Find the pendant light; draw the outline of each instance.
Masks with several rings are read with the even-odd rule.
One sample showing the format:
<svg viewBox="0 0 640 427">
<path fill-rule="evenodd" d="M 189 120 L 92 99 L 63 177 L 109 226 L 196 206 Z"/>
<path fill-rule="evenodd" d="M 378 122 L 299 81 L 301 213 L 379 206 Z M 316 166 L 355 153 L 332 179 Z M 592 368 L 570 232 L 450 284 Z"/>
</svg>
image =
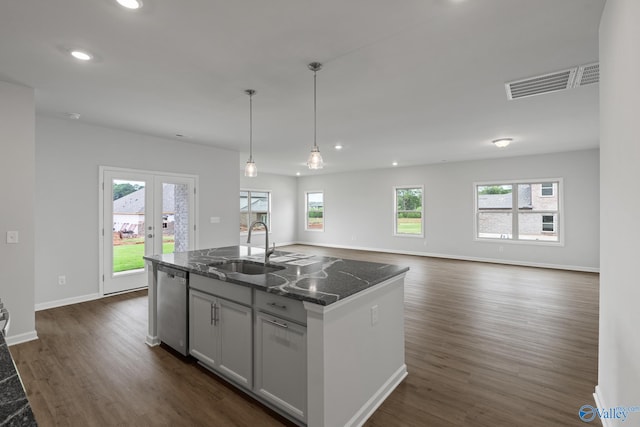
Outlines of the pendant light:
<svg viewBox="0 0 640 427">
<path fill-rule="evenodd" d="M 322 68 L 322 64 L 318 62 L 313 62 L 308 65 L 308 68 L 314 72 L 314 144 L 308 159 L 307 164 L 309 169 L 323 169 L 323 160 L 317 145 L 316 136 L 316 118 L 317 114 L 316 87 L 316 72 Z"/>
<path fill-rule="evenodd" d="M 251 89 L 247 89 L 249 90 L 245 90 L 245 93 L 249 95 L 250 107 L 250 155 L 245 167 L 245 171 L 244 175 L 247 177 L 257 177 L 257 168 L 255 163 L 252 157 L 252 97 L 256 91 Z"/>
</svg>

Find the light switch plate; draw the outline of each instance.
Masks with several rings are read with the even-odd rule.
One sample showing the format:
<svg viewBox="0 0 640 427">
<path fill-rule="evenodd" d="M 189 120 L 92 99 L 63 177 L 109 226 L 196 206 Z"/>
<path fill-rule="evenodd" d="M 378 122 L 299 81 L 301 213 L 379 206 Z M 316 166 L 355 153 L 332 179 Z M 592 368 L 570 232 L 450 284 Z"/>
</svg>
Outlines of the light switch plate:
<svg viewBox="0 0 640 427">
<path fill-rule="evenodd" d="M 17 244 L 19 241 L 19 232 L 17 231 L 7 231 L 6 236 L 6 243 L 11 244 Z"/>
</svg>

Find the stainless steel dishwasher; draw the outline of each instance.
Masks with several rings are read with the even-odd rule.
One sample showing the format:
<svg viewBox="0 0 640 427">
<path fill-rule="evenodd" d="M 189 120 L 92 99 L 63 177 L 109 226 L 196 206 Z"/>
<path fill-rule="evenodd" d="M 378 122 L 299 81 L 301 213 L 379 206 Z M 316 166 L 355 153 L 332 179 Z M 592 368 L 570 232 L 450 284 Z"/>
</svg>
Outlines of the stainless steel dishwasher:
<svg viewBox="0 0 640 427">
<path fill-rule="evenodd" d="M 158 304 L 157 308 L 158 322 L 158 334 L 161 341 L 181 354 L 185 356 L 188 354 L 188 272 L 168 267 L 163 265 L 158 265 Z"/>
</svg>

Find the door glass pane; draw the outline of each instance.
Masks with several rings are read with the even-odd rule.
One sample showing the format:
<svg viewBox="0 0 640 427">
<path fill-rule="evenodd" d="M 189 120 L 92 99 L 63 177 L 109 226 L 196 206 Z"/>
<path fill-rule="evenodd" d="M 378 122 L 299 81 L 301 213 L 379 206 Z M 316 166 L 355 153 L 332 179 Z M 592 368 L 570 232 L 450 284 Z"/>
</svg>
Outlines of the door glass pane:
<svg viewBox="0 0 640 427">
<path fill-rule="evenodd" d="M 269 211 L 269 193 L 265 192 L 251 192 L 250 198 L 251 208 L 251 222 L 255 221 L 259 221 L 264 222 L 268 227 L 269 223 L 268 213 Z M 260 231 L 264 231 L 264 226 L 260 225 L 255 225 L 254 230 Z"/>
<path fill-rule="evenodd" d="M 307 213 L 307 217 L 306 230 L 323 230 L 324 226 L 324 212 L 323 193 L 319 192 L 315 193 L 307 193 L 307 204 L 306 209 Z"/>
<path fill-rule="evenodd" d="M 249 217 L 249 206 L 248 191 L 240 191 L 240 232 L 247 232 L 250 224 Z"/>
<path fill-rule="evenodd" d="M 141 181 L 122 180 L 112 179 L 113 199 L 112 219 L 113 265 L 112 269 L 113 273 L 125 272 L 144 268 L 145 235 L 145 183 Z"/>
<path fill-rule="evenodd" d="M 189 184 L 163 183 L 162 204 L 162 253 L 184 252 L 189 250 L 189 188 Z"/>
</svg>

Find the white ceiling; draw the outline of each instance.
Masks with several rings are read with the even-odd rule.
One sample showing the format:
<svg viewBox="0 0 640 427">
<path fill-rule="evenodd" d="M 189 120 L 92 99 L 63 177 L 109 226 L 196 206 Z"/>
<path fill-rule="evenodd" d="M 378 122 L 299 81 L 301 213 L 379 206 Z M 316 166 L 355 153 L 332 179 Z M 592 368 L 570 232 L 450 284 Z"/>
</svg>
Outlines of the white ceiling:
<svg viewBox="0 0 640 427">
<path fill-rule="evenodd" d="M 241 162 L 247 161 L 249 141 L 249 101 L 244 89 L 254 88 L 254 157 L 259 171 L 292 175 L 390 167 L 393 160 L 401 166 L 585 149 L 598 147 L 598 84 L 514 101 L 507 100 L 504 82 L 598 61 L 598 26 L 605 0 L 144 0 L 144 7 L 137 11 L 124 10 L 113 0 L 3 0 L 0 4 L 0 80 L 35 87 L 37 113 L 64 118 L 69 111 L 82 114 L 79 121 L 182 141 L 214 146 L 242 152 Z M 306 65 L 315 60 L 325 65 L 318 73 L 318 144 L 325 160 L 325 170 L 309 172 L 304 164 L 313 142 L 313 74 Z M 80 47 L 94 53 L 96 60 L 83 64 L 68 55 L 68 49 Z M 496 149 L 490 142 L 499 137 L 514 137 L 514 143 L 506 149 Z M 337 141 L 346 147 L 339 152 L 332 148 Z"/>
</svg>

